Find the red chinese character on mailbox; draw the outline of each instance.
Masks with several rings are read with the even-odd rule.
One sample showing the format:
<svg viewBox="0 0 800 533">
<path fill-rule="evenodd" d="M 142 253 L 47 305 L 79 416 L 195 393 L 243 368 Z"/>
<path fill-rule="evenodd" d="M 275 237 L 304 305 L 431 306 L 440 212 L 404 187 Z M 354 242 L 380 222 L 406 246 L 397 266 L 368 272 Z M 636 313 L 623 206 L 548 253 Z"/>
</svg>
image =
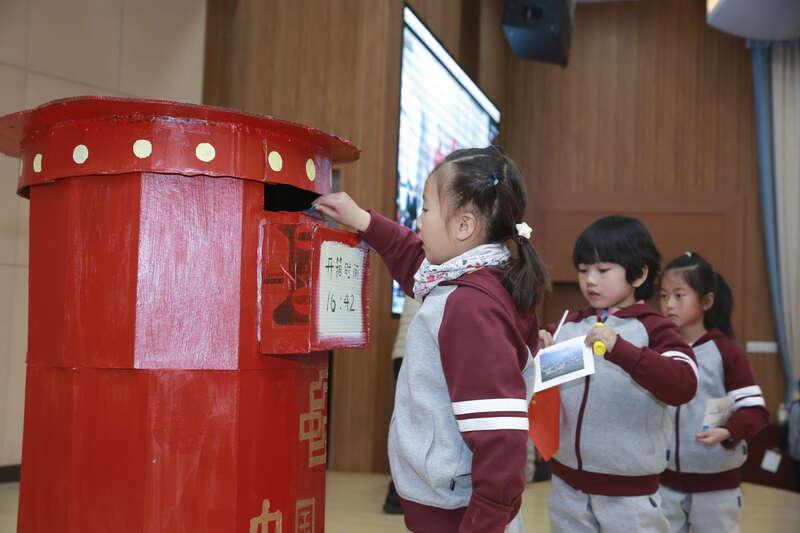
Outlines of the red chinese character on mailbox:
<svg viewBox="0 0 800 533">
<path fill-rule="evenodd" d="M 330 193 L 332 163 L 357 160 L 358 151 L 351 143 L 305 126 L 212 107 L 150 101 L 89 97 L 59 101 L 0 118 L 0 152 L 22 159 L 18 193 L 30 198 L 29 338 L 19 522 L 19 532 L 80 531 L 151 532 L 323 531 L 328 369 L 327 349 L 367 346 L 369 257 L 354 234 L 329 227 L 323 220 L 304 210 L 318 194 Z"/>
</svg>

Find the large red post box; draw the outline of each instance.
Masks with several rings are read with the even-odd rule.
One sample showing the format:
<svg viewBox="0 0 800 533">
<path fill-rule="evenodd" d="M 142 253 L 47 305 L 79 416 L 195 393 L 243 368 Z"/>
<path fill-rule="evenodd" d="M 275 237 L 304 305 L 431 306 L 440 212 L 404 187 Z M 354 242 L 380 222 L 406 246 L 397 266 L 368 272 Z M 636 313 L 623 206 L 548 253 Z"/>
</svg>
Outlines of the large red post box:
<svg viewBox="0 0 800 533">
<path fill-rule="evenodd" d="M 332 228 L 306 209 L 317 194 L 330 192 L 332 163 L 357 160 L 358 150 L 348 142 L 301 125 L 217 108 L 164 102 L 88 97 L 53 102 L 35 109 L 0 117 L 0 152 L 21 158 L 19 193 L 30 198 L 29 340 L 19 520 L 19 532 L 187 532 L 312 533 L 324 530 L 328 362 L 327 349 L 365 346 L 368 341 L 368 255 L 355 234 Z"/>
</svg>

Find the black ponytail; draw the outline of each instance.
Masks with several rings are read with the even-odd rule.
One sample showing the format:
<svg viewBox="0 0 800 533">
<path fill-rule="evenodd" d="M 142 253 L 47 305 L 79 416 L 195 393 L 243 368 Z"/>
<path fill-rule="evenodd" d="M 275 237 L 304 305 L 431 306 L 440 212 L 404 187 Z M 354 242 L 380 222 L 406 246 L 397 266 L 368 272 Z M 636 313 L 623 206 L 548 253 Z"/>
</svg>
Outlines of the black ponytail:
<svg viewBox="0 0 800 533">
<path fill-rule="evenodd" d="M 700 300 L 710 293 L 714 294 L 714 303 L 704 314 L 703 322 L 706 329 L 718 329 L 730 337 L 734 336 L 731 320 L 733 305 L 733 297 L 731 289 L 723 277 L 701 256 L 694 252 L 687 252 L 670 261 L 665 268 L 664 273 L 671 270 L 680 274 L 690 287 L 697 293 Z"/>
<path fill-rule="evenodd" d="M 516 165 L 497 145 L 481 149 L 464 149 L 455 151 L 448 155 L 440 165 L 451 164 L 452 168 L 450 183 L 437 183 L 439 198 L 449 198 L 448 210 L 473 209 L 485 226 L 485 239 L 489 242 L 503 242 L 514 239 L 517 244 L 517 256 L 507 270 L 503 280 L 504 287 L 508 290 L 517 309 L 523 316 L 532 313 L 546 290 L 550 290 L 550 280 L 544 264 L 529 239 L 519 235 L 516 226 L 522 222 L 527 200 L 526 186 Z"/>
<path fill-rule="evenodd" d="M 539 255 L 528 238 L 517 237 L 517 260 L 513 262 L 507 271 L 502 284 L 511 294 L 517 308 L 521 314 L 528 314 L 532 312 L 541 300 L 544 292 L 550 289 L 550 282 L 548 273 Z"/>
<path fill-rule="evenodd" d="M 715 279 L 716 285 L 714 293 L 714 305 L 704 314 L 704 324 L 707 329 L 712 328 L 719 329 L 729 337 L 733 337 L 734 333 L 731 321 L 731 317 L 733 308 L 733 297 L 731 289 L 723 277 L 717 272 L 715 272 Z"/>
</svg>

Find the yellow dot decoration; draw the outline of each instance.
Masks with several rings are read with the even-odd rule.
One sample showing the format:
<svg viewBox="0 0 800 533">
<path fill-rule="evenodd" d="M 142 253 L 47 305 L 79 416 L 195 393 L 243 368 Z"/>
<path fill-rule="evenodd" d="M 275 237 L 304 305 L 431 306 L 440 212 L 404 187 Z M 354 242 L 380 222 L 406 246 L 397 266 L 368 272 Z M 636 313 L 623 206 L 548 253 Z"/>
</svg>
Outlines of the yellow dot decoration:
<svg viewBox="0 0 800 533">
<path fill-rule="evenodd" d="M 89 151 L 87 145 L 80 144 L 74 147 L 73 154 L 73 161 L 78 164 L 84 164 L 88 159 L 89 155 Z"/>
<path fill-rule="evenodd" d="M 140 159 L 144 159 L 150 156 L 152 152 L 152 143 L 148 140 L 143 139 L 139 139 L 134 142 L 133 147 L 133 152 L 136 157 Z"/>
<path fill-rule="evenodd" d="M 314 162 L 311 158 L 306 161 L 306 175 L 310 181 L 314 181 L 316 177 L 316 167 Z"/>
<path fill-rule="evenodd" d="M 271 151 L 268 156 L 268 162 L 270 167 L 273 171 L 277 172 L 281 171 L 283 164 L 282 156 L 279 152 L 275 151 Z"/>
<path fill-rule="evenodd" d="M 199 160 L 207 163 L 211 161 L 215 158 L 215 149 L 213 145 L 207 142 L 197 144 L 195 152 L 196 156 Z"/>
</svg>

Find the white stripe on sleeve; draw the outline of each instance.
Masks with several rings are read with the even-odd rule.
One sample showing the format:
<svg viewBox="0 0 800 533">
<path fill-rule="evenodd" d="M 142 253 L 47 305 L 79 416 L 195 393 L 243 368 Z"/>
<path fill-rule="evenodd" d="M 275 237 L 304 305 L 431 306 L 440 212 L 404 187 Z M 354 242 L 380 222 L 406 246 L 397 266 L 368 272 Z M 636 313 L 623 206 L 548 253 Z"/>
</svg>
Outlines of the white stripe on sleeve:
<svg viewBox="0 0 800 533">
<path fill-rule="evenodd" d="M 744 407 L 763 406 L 765 407 L 765 402 L 762 396 L 754 396 L 753 397 L 745 398 L 735 401 L 733 408 L 734 411 Z"/>
<path fill-rule="evenodd" d="M 527 412 L 528 408 L 528 403 L 525 399 L 503 398 L 489 399 L 454 402 L 452 404 L 453 411 L 455 415 L 459 415 L 479 413 L 502 412 Z"/>
<path fill-rule="evenodd" d="M 758 385 L 752 385 L 732 390 L 727 392 L 727 395 L 734 399 L 734 400 L 748 396 L 762 395 L 762 391 Z"/>
<path fill-rule="evenodd" d="M 478 431 L 499 430 L 520 430 L 529 431 L 529 422 L 527 417 L 490 417 L 488 418 L 477 418 L 457 420 L 460 432 Z"/>
<path fill-rule="evenodd" d="M 667 351 L 662 354 L 663 356 L 681 360 L 685 362 L 690 366 L 694 373 L 699 380 L 698 370 L 695 362 L 687 355 L 681 352 L 677 351 Z"/>
</svg>

